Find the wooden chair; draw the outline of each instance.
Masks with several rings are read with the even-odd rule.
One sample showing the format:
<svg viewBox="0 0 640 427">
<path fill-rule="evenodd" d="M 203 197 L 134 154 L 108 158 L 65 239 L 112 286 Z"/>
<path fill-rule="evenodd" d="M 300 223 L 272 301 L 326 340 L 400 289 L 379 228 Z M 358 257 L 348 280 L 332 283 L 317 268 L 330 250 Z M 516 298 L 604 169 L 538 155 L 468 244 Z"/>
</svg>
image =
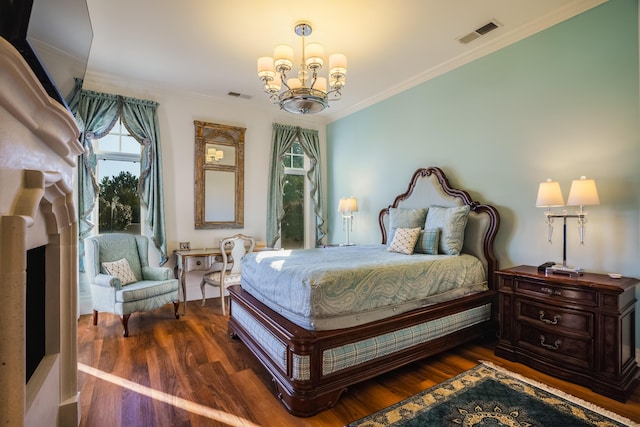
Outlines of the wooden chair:
<svg viewBox="0 0 640 427">
<path fill-rule="evenodd" d="M 205 285 L 215 286 L 220 288 L 220 294 L 222 310 L 222 314 L 226 315 L 225 295 L 227 286 L 236 284 L 240 284 L 241 276 L 241 260 L 247 254 L 253 252 L 255 245 L 255 238 L 241 234 L 235 235 L 221 240 L 220 245 L 222 260 L 221 270 L 205 274 L 201 282 L 200 286 L 202 294 L 202 305 L 205 306 Z"/>
</svg>

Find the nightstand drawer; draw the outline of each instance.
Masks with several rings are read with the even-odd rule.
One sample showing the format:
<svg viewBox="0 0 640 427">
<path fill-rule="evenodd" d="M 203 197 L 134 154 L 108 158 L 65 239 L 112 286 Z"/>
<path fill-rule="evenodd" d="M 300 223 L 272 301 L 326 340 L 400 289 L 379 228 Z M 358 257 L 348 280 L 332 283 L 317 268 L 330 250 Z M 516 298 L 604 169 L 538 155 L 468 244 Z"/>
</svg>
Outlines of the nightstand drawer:
<svg viewBox="0 0 640 427">
<path fill-rule="evenodd" d="M 593 306 L 597 305 L 596 293 L 587 289 L 582 289 L 575 287 L 569 287 L 547 282 L 542 282 L 519 279 L 515 281 L 515 287 L 514 292 L 531 295 L 537 297 L 561 300 L 576 304 Z"/>
<path fill-rule="evenodd" d="M 205 271 L 210 269 L 213 261 L 213 257 L 205 256 L 197 256 L 193 257 L 186 257 L 186 264 L 185 269 L 187 272 L 192 271 Z"/>
<path fill-rule="evenodd" d="M 558 361 L 563 366 L 570 366 L 588 369 L 593 368 L 593 340 L 586 338 L 577 338 L 569 337 L 560 333 L 554 333 L 544 329 L 523 323 L 519 325 L 516 337 L 517 345 L 521 348 L 526 349 L 540 356 Z"/>
<path fill-rule="evenodd" d="M 594 313 L 565 309 L 549 305 L 539 304 L 534 301 L 516 299 L 516 314 L 519 321 L 525 321 L 535 326 L 554 332 L 560 332 L 564 331 L 575 334 L 590 339 L 593 337 Z"/>
</svg>

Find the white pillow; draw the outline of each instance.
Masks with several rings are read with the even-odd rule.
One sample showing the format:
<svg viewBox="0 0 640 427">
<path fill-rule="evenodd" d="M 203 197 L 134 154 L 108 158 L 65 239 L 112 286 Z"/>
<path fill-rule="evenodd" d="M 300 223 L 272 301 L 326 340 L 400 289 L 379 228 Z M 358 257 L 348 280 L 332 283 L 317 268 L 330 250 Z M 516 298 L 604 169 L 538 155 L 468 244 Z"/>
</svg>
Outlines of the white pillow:
<svg viewBox="0 0 640 427">
<path fill-rule="evenodd" d="M 123 258 L 117 261 L 109 262 L 103 262 L 102 265 L 105 270 L 110 275 L 115 276 L 119 278 L 123 286 L 138 281 L 131 269 L 127 259 Z"/>
<path fill-rule="evenodd" d="M 421 228 L 417 227 L 418 228 L 397 228 L 392 241 L 388 247 L 386 251 L 392 252 L 396 252 L 409 255 L 413 253 Z"/>
</svg>

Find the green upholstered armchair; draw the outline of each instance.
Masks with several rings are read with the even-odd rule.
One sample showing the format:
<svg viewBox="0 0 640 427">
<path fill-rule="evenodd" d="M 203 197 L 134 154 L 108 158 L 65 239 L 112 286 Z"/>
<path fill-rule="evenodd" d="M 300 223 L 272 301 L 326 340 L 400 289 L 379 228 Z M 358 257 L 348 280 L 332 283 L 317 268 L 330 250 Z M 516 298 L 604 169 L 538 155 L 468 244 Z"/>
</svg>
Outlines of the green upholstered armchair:
<svg viewBox="0 0 640 427">
<path fill-rule="evenodd" d="M 95 236 L 85 239 L 86 269 L 91 291 L 93 310 L 93 324 L 97 326 L 98 312 L 109 312 L 120 316 L 124 329 L 123 334 L 126 338 L 129 334 L 128 323 L 131 313 L 154 310 L 173 301 L 175 318 L 179 319 L 179 284 L 171 269 L 166 267 L 149 267 L 148 262 L 148 238 L 144 236 L 118 233 Z"/>
</svg>

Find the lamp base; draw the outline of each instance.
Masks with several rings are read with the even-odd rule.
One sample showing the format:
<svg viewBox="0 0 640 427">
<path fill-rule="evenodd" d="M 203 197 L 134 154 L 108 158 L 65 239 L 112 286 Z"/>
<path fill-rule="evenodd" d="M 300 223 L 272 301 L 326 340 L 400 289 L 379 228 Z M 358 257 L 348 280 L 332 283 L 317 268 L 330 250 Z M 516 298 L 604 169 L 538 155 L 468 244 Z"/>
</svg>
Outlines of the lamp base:
<svg viewBox="0 0 640 427">
<path fill-rule="evenodd" d="M 550 269 L 552 273 L 557 274 L 563 274 L 573 276 L 578 276 L 582 275 L 584 271 L 582 268 L 578 267 L 572 267 L 560 264 L 556 264 L 552 266 L 551 265 Z"/>
</svg>

